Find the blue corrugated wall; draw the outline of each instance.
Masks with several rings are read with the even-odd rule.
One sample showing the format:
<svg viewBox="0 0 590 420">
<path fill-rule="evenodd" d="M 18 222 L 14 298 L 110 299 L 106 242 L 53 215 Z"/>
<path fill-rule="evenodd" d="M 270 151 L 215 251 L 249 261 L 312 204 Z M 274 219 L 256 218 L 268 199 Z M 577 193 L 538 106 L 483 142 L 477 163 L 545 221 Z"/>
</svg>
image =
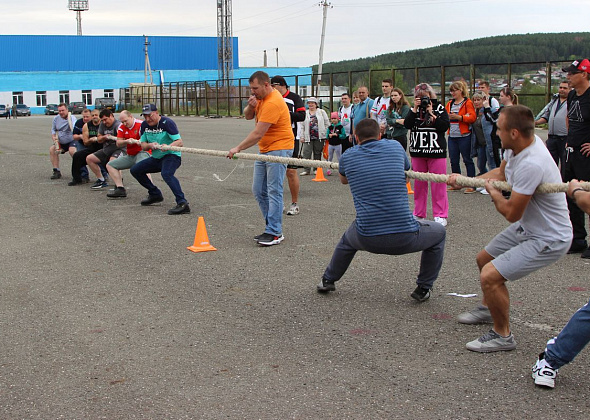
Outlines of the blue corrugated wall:
<svg viewBox="0 0 590 420">
<path fill-rule="evenodd" d="M 78 71 L 106 71 L 110 70 L 135 71 L 144 69 L 144 36 L 78 36 L 56 35 L 0 35 L 0 72 Z M 213 37 L 171 37 L 149 36 L 148 41 L 152 44 L 148 48 L 151 68 L 155 70 L 182 70 L 217 69 L 217 39 Z M 234 36 L 234 68 L 238 68 L 238 39 Z"/>
</svg>

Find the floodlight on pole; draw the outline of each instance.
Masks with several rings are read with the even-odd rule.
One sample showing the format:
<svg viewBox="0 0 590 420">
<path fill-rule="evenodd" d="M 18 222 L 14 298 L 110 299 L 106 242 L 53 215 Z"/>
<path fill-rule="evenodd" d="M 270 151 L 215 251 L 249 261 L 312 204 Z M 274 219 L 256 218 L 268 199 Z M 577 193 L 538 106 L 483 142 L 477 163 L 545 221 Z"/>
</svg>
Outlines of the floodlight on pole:
<svg viewBox="0 0 590 420">
<path fill-rule="evenodd" d="M 77 35 L 80 36 L 82 35 L 81 16 L 81 12 L 89 10 L 88 0 L 68 0 L 68 7 L 70 11 L 76 11 L 77 29 Z"/>
</svg>

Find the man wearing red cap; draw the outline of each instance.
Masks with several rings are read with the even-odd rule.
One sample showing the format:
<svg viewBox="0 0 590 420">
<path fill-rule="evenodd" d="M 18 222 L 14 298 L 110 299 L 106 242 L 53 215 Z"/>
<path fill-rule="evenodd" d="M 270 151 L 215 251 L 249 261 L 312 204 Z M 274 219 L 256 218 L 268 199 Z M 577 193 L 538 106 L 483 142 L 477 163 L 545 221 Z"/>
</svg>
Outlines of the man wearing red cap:
<svg viewBox="0 0 590 420">
<path fill-rule="evenodd" d="M 562 69 L 567 75 L 567 79 L 572 89 L 567 98 L 567 107 L 568 129 L 566 152 L 566 159 L 563 177 L 564 182 L 576 179 L 583 181 L 590 181 L 590 63 L 588 59 L 574 61 L 570 66 Z M 587 233 L 585 227 L 585 214 L 572 199 L 568 198 L 568 206 L 570 214 L 570 218 L 573 228 L 573 241 L 569 253 L 582 253 L 581 258 L 590 258 L 590 249 L 586 240 Z"/>
</svg>

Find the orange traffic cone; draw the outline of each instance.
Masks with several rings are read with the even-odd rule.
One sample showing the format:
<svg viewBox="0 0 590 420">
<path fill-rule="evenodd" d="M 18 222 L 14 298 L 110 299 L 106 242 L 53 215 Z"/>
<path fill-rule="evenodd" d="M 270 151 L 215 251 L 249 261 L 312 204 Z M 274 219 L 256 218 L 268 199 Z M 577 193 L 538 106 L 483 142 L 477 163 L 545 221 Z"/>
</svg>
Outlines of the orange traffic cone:
<svg viewBox="0 0 590 420">
<path fill-rule="evenodd" d="M 407 183 L 407 187 L 408 195 L 410 195 L 414 194 L 414 190 L 413 192 L 410 181 L 408 179 Z"/>
<path fill-rule="evenodd" d="M 217 249 L 210 245 L 208 237 L 206 230 L 204 219 L 202 216 L 199 216 L 198 221 L 195 237 L 194 244 L 186 248 L 190 250 L 190 251 L 197 252 L 212 251 L 216 251 Z"/>
<path fill-rule="evenodd" d="M 320 182 L 327 182 L 328 180 L 324 177 L 323 170 L 320 166 L 316 170 L 316 177 L 311 181 Z"/>
</svg>

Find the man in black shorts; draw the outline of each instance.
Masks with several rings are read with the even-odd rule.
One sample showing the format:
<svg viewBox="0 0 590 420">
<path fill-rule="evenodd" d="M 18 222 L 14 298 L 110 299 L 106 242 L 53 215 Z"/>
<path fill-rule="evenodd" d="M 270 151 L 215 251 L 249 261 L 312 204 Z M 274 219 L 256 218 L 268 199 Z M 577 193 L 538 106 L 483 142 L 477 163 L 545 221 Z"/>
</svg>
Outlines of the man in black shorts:
<svg viewBox="0 0 590 420">
<path fill-rule="evenodd" d="M 291 118 L 291 123 L 295 139 L 294 144 L 293 157 L 299 157 L 299 142 L 297 138 L 297 122 L 305 121 L 305 109 L 304 102 L 298 94 L 290 91 L 285 79 L 281 76 L 275 76 L 271 78 L 271 84 L 283 97 L 288 107 Z M 292 201 L 289 210 L 285 213 L 288 215 L 297 215 L 300 211 L 298 204 L 298 196 L 300 187 L 299 178 L 297 171 L 298 166 L 292 165 L 287 165 L 286 175 L 291 193 Z"/>
<path fill-rule="evenodd" d="M 88 156 L 86 160 L 88 165 L 97 178 L 97 180 L 90 188 L 96 190 L 107 188 L 108 184 L 102 174 L 99 165 L 100 163 L 105 167 L 109 160 L 115 159 L 122 153 L 123 149 L 118 147 L 116 143 L 117 135 L 117 131 L 121 122 L 116 120 L 113 113 L 110 109 L 103 109 L 99 114 L 101 122 L 98 131 L 97 142 L 102 144 L 102 149 Z"/>
</svg>

